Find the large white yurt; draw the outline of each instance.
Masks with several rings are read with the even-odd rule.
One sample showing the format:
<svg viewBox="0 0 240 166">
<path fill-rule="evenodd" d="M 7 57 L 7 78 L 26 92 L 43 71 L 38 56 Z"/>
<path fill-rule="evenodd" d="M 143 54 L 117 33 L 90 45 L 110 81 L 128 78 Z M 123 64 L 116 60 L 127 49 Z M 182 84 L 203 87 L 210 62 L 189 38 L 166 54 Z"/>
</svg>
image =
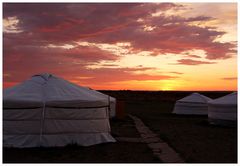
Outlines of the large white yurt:
<svg viewBox="0 0 240 166">
<path fill-rule="evenodd" d="M 42 146 L 46 147 L 55 146 L 64 146 L 68 144 L 76 144 L 84 146 L 88 146 L 101 143 L 110 142 L 115 142 L 115 139 L 110 135 L 109 112 L 110 103 L 108 95 L 97 95 L 93 91 L 74 84 L 50 74 L 34 75 L 32 78 L 16 86 L 4 90 L 3 95 L 3 146 L 18 147 L 35 147 Z"/>
<path fill-rule="evenodd" d="M 215 124 L 231 125 L 236 123 L 237 121 L 237 92 L 233 92 L 233 93 L 227 95 L 216 99 L 209 102 L 208 105 L 208 118 L 210 123 Z"/>
<path fill-rule="evenodd" d="M 198 115 L 207 115 L 208 113 L 208 107 L 207 103 L 212 99 L 210 98 L 205 96 L 198 93 L 193 93 L 181 99 L 176 101 L 174 108 L 173 113 L 178 114 Z"/>
</svg>

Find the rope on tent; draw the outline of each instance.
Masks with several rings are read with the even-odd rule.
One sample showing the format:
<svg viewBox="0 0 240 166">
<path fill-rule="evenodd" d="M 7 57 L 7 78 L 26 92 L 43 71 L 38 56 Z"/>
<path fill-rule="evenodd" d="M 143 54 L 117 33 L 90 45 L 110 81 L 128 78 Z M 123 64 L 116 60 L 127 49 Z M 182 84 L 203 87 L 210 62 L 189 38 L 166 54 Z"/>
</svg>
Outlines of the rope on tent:
<svg viewBox="0 0 240 166">
<path fill-rule="evenodd" d="M 43 130 L 44 125 L 45 115 L 46 102 L 45 97 L 46 97 L 44 88 L 47 84 L 48 80 L 49 80 L 50 76 L 45 79 L 46 81 L 42 86 L 43 97 L 42 95 L 43 99 L 43 106 L 42 113 L 41 124 L 40 131 L 39 146 L 43 145 L 42 144 L 42 140 Z"/>
<path fill-rule="evenodd" d="M 43 104 L 42 116 L 41 121 L 40 134 L 40 138 L 39 142 L 40 146 L 39 144 L 40 147 L 42 145 L 42 141 L 43 129 L 44 125 L 45 113 L 45 101 Z"/>
</svg>

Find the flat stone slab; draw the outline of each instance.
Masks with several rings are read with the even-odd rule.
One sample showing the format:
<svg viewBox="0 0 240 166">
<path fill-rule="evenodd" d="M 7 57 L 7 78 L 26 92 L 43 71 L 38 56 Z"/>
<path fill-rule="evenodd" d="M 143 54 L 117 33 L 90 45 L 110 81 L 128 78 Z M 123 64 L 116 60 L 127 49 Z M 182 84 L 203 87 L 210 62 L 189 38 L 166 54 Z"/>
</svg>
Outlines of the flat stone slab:
<svg viewBox="0 0 240 166">
<path fill-rule="evenodd" d="M 140 126 L 136 125 L 136 127 L 139 131 L 144 132 L 149 132 L 150 131 L 149 128 L 148 128 L 145 126 Z"/>
<path fill-rule="evenodd" d="M 142 143 L 145 141 L 141 138 L 139 138 L 137 137 L 138 138 L 132 137 L 115 137 L 116 140 L 120 142 L 131 142 L 138 143 Z"/>
<path fill-rule="evenodd" d="M 149 143 L 156 143 L 160 141 L 161 140 L 157 137 L 153 137 L 151 138 L 147 138 L 143 139 L 144 142 Z"/>
<path fill-rule="evenodd" d="M 174 154 L 164 154 L 160 153 L 157 157 L 161 160 L 165 162 L 166 163 L 184 163 L 184 160 L 182 159 L 177 155 L 177 156 Z"/>
<path fill-rule="evenodd" d="M 141 137 L 145 139 L 146 138 L 151 138 L 158 137 L 158 135 L 153 133 L 140 133 Z"/>
<path fill-rule="evenodd" d="M 148 144 L 149 148 L 154 149 L 160 149 L 165 147 L 162 145 L 166 143 L 162 143 L 156 142 L 158 143 L 150 143 Z"/>
<path fill-rule="evenodd" d="M 156 134 L 152 133 L 140 133 L 141 137 L 146 138 L 153 138 L 158 137 Z"/>
</svg>

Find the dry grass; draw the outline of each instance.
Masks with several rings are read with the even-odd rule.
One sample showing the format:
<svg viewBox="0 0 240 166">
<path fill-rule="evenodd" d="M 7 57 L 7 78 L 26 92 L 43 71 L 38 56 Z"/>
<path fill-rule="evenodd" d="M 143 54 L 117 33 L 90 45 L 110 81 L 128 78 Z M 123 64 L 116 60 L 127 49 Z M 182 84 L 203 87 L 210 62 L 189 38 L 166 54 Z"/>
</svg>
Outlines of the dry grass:
<svg viewBox="0 0 240 166">
<path fill-rule="evenodd" d="M 207 116 L 193 116 L 175 115 L 171 114 L 174 104 L 173 102 L 167 102 L 153 101 L 149 102 L 136 101 L 132 102 L 128 102 L 126 105 L 126 111 L 141 118 L 146 125 L 147 125 L 180 154 L 184 158 L 186 162 L 193 163 L 237 163 L 237 128 L 222 127 L 209 125 L 207 121 Z"/>
</svg>

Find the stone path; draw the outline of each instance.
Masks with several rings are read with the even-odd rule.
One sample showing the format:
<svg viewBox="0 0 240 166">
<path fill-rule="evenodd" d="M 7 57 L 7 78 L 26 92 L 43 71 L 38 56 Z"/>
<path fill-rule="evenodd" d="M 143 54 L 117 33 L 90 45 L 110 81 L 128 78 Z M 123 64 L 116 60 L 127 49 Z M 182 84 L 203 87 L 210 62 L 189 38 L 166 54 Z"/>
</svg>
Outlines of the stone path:
<svg viewBox="0 0 240 166">
<path fill-rule="evenodd" d="M 140 119 L 135 116 L 131 115 L 128 116 L 133 119 L 135 124 L 136 128 L 140 134 L 143 142 L 146 143 L 147 143 L 148 147 L 152 150 L 154 155 L 158 157 L 162 162 L 167 163 L 184 163 L 184 160 L 180 157 L 178 153 L 177 153 L 166 143 L 162 140 L 143 123 Z"/>
</svg>

